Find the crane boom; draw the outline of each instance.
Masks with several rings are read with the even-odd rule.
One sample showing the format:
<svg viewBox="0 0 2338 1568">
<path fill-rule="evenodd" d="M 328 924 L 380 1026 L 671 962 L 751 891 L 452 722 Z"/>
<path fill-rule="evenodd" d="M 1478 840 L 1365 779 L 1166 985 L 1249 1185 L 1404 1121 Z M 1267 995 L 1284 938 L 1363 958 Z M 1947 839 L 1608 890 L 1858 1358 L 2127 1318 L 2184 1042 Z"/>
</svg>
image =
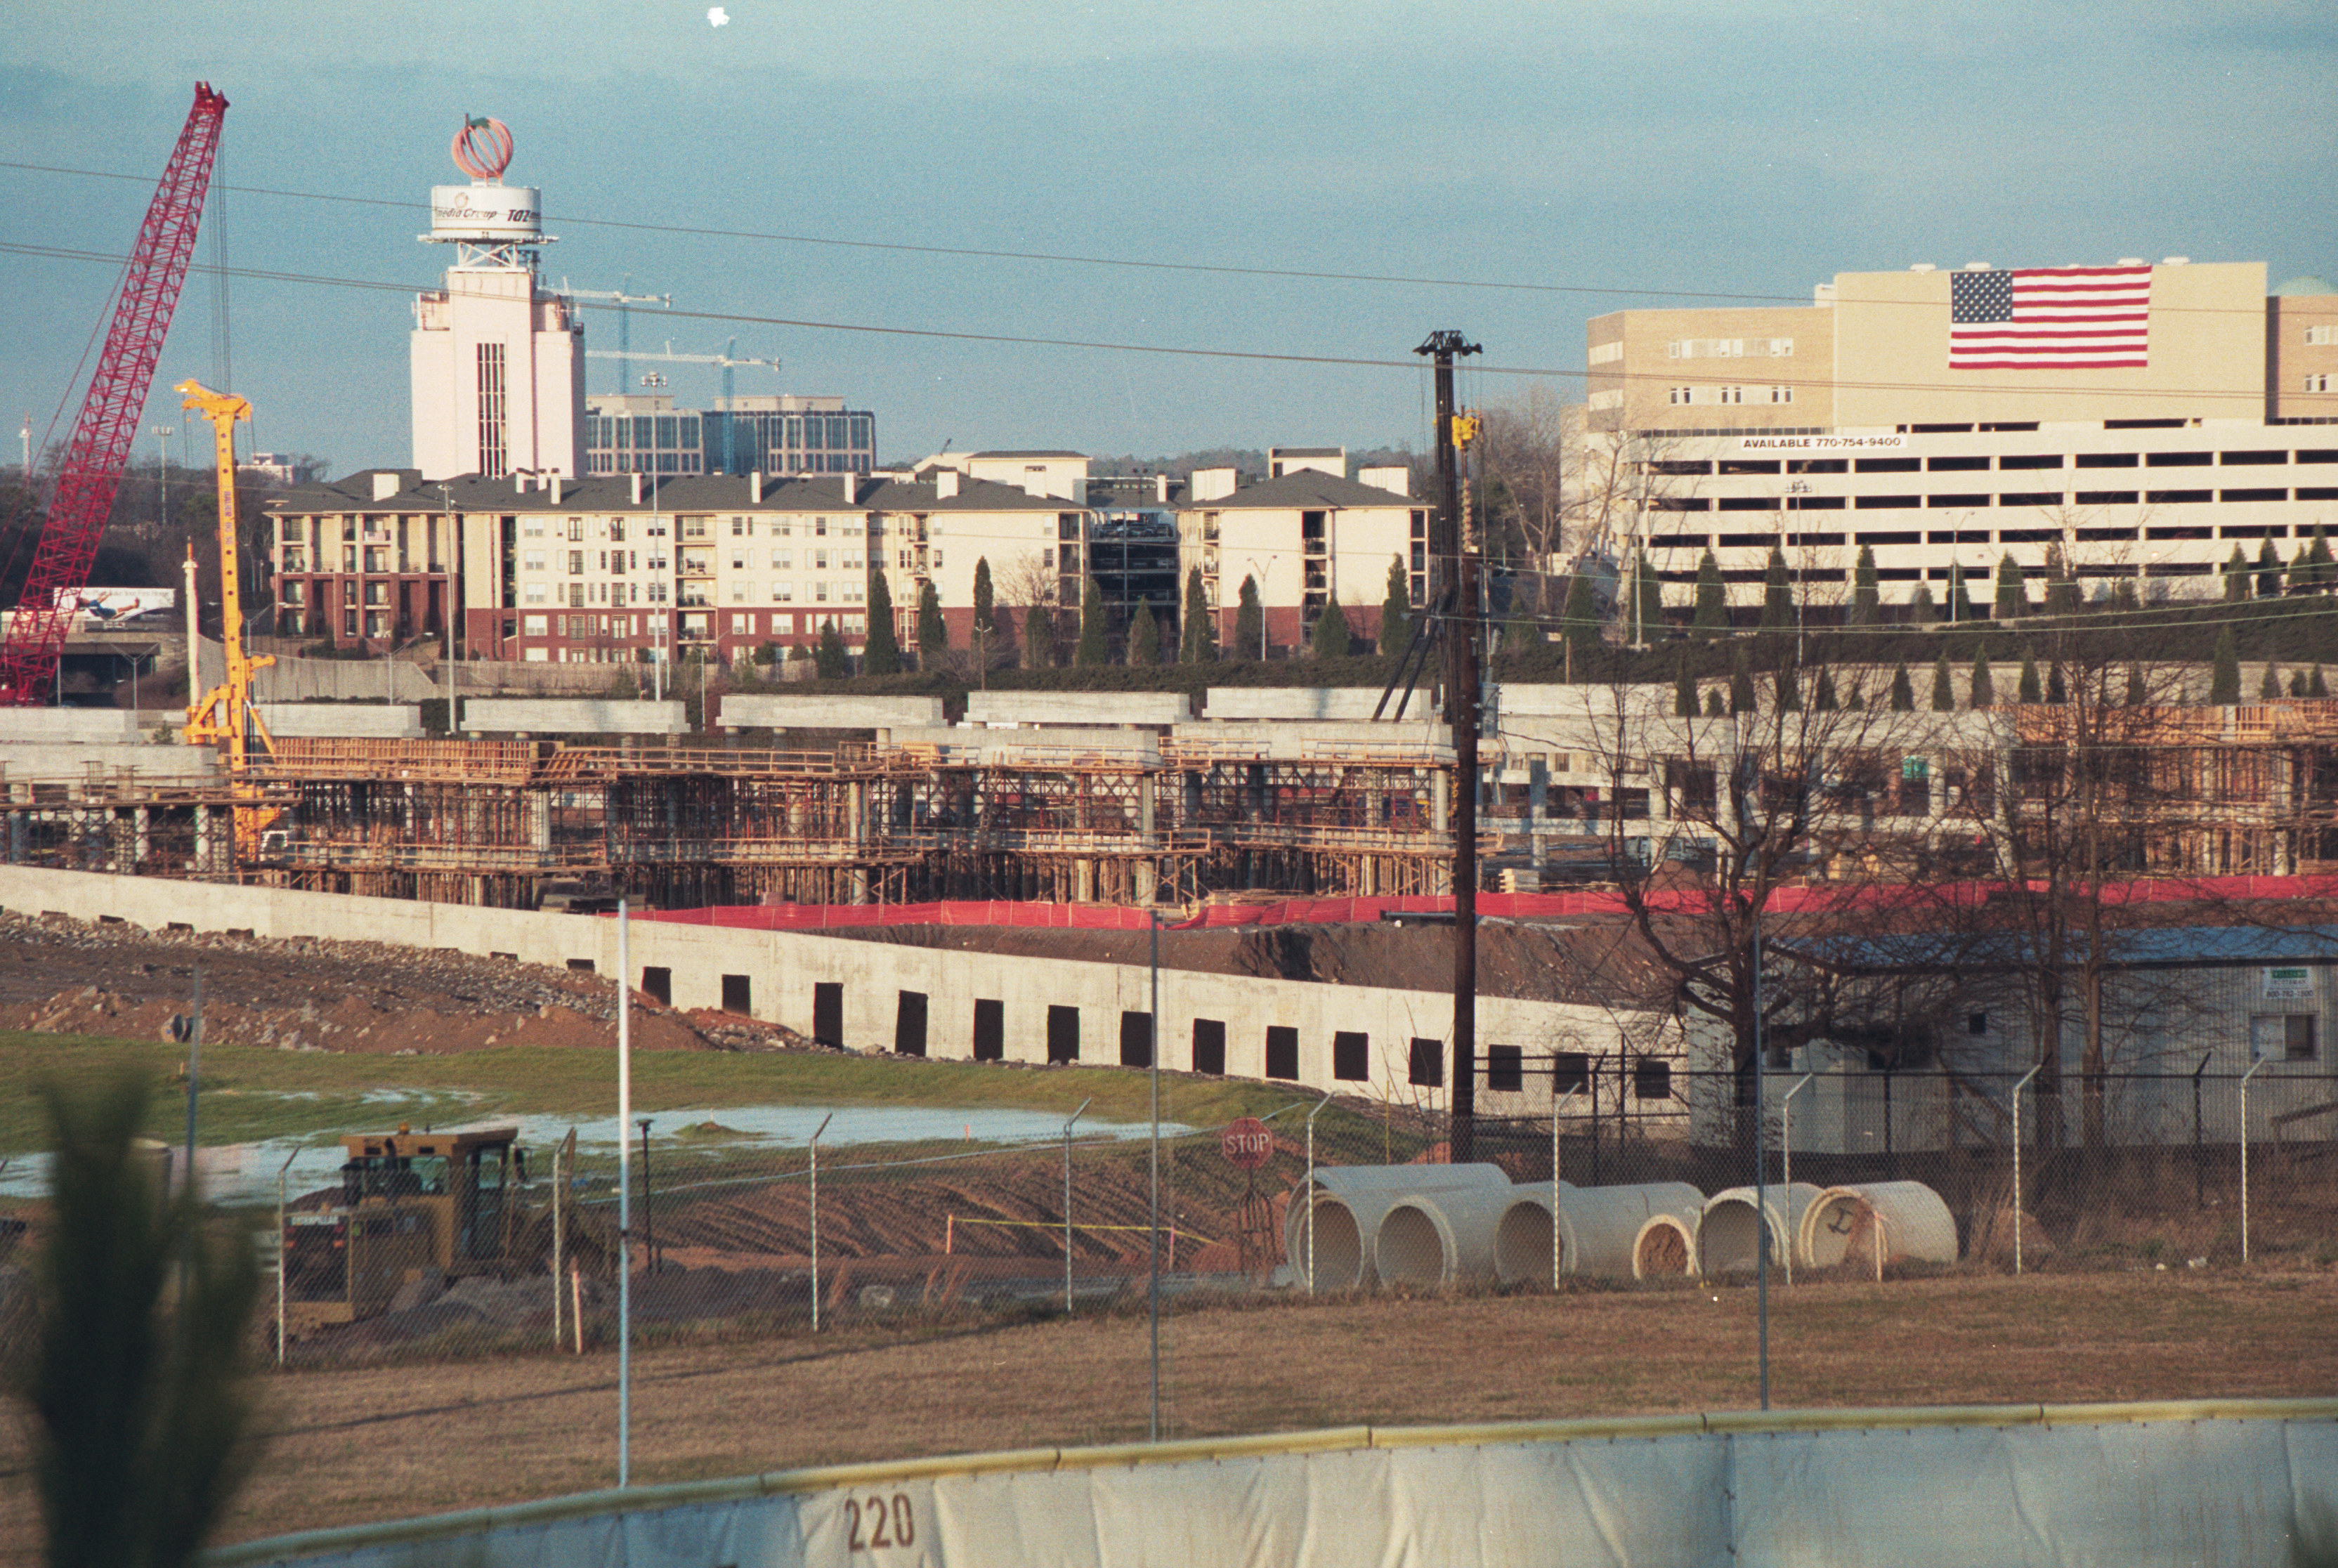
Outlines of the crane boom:
<svg viewBox="0 0 2338 1568">
<path fill-rule="evenodd" d="M 16 608 L 0 643 L 0 705 L 29 705 L 42 701 L 54 681 L 71 619 L 70 594 L 84 585 L 113 505 L 184 279 L 200 224 L 228 101 L 205 83 L 197 83 L 192 106 L 148 209 L 120 288 L 103 347 L 83 402 Z"/>
<path fill-rule="evenodd" d="M 235 489 L 234 426 L 250 418 L 250 406 L 245 398 L 212 390 L 192 379 L 177 384 L 183 408 L 206 419 L 214 430 L 220 566 L 222 590 L 222 644 L 226 667 L 222 684 L 190 704 L 183 737 L 189 745 L 226 742 L 230 777 L 238 798 L 257 797 L 249 776 L 253 742 L 264 752 L 271 748 L 268 733 L 253 705 L 254 674 L 275 662 L 272 657 L 250 658 L 244 642 Z M 239 805 L 234 808 L 234 837 L 239 857 L 248 859 L 258 853 L 261 832 L 277 816 L 275 809 Z"/>
</svg>

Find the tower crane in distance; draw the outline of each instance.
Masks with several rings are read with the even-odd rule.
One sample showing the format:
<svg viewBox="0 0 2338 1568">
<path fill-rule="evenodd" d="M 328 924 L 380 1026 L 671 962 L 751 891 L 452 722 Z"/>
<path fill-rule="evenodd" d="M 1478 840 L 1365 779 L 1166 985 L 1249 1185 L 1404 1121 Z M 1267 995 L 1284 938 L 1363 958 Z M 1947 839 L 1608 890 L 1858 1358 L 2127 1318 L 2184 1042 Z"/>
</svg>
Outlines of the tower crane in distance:
<svg viewBox="0 0 2338 1568">
<path fill-rule="evenodd" d="M 189 706 L 183 734 L 188 745 L 226 745 L 231 789 L 240 799 L 260 796 L 249 771 L 254 742 L 263 753 L 272 748 L 269 734 L 252 702 L 255 672 L 274 663 L 272 656 L 250 657 L 244 643 L 235 489 L 234 426 L 250 418 L 250 404 L 241 397 L 216 392 L 192 379 L 177 384 L 183 408 L 205 418 L 213 426 L 216 460 L 219 563 L 221 581 L 222 637 L 225 668 L 222 683 Z M 265 828 L 280 814 L 274 808 L 239 804 L 232 809 L 238 861 L 258 858 Z M 191 544 L 189 566 L 190 593 L 193 578 Z"/>
<path fill-rule="evenodd" d="M 70 623 L 70 606 L 87 578 L 136 436 L 142 409 L 186 274 L 213 167 L 228 100 L 205 83 L 197 83 L 192 106 L 147 211 L 115 299 L 112 320 L 83 402 L 13 617 L 0 637 L 0 707 L 40 703 L 53 688 Z"/>
</svg>

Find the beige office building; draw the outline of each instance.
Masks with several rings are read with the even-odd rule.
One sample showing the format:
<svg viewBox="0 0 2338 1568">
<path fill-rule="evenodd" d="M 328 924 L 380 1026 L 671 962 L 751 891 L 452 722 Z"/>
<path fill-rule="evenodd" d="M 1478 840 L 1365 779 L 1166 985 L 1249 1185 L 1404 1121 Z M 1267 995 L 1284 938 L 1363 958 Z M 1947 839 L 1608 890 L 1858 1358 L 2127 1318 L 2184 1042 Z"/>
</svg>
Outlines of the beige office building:
<svg viewBox="0 0 2338 1568">
<path fill-rule="evenodd" d="M 2237 544 L 2253 562 L 2268 539 L 2288 563 L 2318 524 L 2338 535 L 2338 294 L 2319 279 L 2296 279 L 2268 292 L 2263 263 L 2199 264 L 2176 258 L 2063 268 L 1916 267 L 1904 272 L 1839 274 L 1803 306 L 1618 311 L 1587 325 L 1589 444 L 1618 446 L 1613 524 L 1624 551 L 1645 548 L 1665 581 L 1686 584 L 1711 547 L 1738 603 L 1755 600 L 1770 547 L 1780 544 L 1816 604 L 1846 596 L 1858 549 L 1873 548 L 1885 602 L 1906 602 L 1919 581 L 1942 584 L 1960 564 L 1984 611 L 1995 566 L 2007 554 L 2033 574 L 2055 557 L 2078 572 L 2091 596 L 2128 576 L 2148 598 L 2216 593 L 2215 573 Z"/>
</svg>

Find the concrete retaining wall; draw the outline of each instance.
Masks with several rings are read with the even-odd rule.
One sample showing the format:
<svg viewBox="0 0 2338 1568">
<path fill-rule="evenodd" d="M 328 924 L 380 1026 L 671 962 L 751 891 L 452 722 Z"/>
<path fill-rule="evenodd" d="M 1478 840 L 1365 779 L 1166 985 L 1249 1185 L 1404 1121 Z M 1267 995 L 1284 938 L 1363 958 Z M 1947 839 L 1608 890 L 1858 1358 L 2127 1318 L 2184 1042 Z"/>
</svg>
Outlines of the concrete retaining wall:
<svg viewBox="0 0 2338 1568">
<path fill-rule="evenodd" d="M 1046 1063 L 1051 1006 L 1076 1011 L 1080 1063 L 1118 1063 L 1124 1016 L 1148 1008 L 1148 971 L 1142 966 L 1014 957 L 795 933 L 752 932 L 636 920 L 630 937 L 635 985 L 647 968 L 665 969 L 673 1004 L 688 1009 L 721 1006 L 725 975 L 746 977 L 753 1015 L 814 1036 L 821 987 L 834 985 L 842 1044 L 861 1051 L 892 1051 L 903 991 L 928 998 L 927 1056 L 971 1059 L 977 999 L 1001 1003 L 1004 1061 Z M 512 956 L 559 967 L 587 960 L 602 975 L 614 973 L 617 929 L 614 919 L 0 866 L 0 906 L 32 915 L 50 910 L 91 922 L 108 916 L 152 929 L 181 922 L 199 930 L 246 929 L 262 937 L 323 936 Z M 1442 994 L 1162 970 L 1160 976 L 1164 1066 L 1193 1069 L 1197 1020 L 1222 1024 L 1227 1073 L 1262 1079 L 1269 1029 L 1296 1030 L 1299 1088 L 1405 1095 L 1411 1038 L 1450 1039 L 1451 998 Z M 1518 1044 L 1531 1055 L 1556 1048 L 1621 1050 L 1618 1018 L 1598 1007 L 1480 997 L 1479 1041 Z M 1369 1037 L 1370 1079 L 1341 1082 L 1332 1076 L 1333 1032 L 1361 1032 Z"/>
<path fill-rule="evenodd" d="M 1213 720 L 1337 720 L 1372 721 L 1374 708 L 1382 699 L 1382 688 L 1207 688 L 1203 709 L 1205 717 Z M 1407 711 L 1416 717 L 1421 712 L 1422 695 L 1417 690 Z M 1392 712 L 1395 705 L 1392 698 L 1388 706 Z"/>
<path fill-rule="evenodd" d="M 424 734 L 418 706 L 331 702 L 254 704 L 270 735 L 287 738 L 419 738 Z"/>
<path fill-rule="evenodd" d="M 135 744 L 140 741 L 136 713 L 125 709 L 0 708 L 0 744 L 82 745 Z"/>
<path fill-rule="evenodd" d="M 969 693 L 967 718 L 969 723 L 1063 725 L 1169 725 L 1190 720 L 1193 716 L 1187 696 L 1178 692 L 1110 692 L 981 691 Z"/>
<path fill-rule="evenodd" d="M 938 727 L 945 723 L 944 703 L 938 697 L 742 694 L 726 694 L 718 704 L 719 726 L 725 729 L 887 729 L 918 726 Z"/>
<path fill-rule="evenodd" d="M 173 745 L 64 745 L 0 744 L 0 777 L 15 780 L 86 782 L 93 767 L 103 772 L 124 770 L 147 779 L 202 780 L 219 778 L 222 771 L 217 753 L 212 748 Z"/>
<path fill-rule="evenodd" d="M 462 701 L 462 729 L 470 733 L 551 735 L 627 733 L 662 735 L 681 733 L 686 727 L 683 703 L 678 701 L 478 699 Z"/>
</svg>

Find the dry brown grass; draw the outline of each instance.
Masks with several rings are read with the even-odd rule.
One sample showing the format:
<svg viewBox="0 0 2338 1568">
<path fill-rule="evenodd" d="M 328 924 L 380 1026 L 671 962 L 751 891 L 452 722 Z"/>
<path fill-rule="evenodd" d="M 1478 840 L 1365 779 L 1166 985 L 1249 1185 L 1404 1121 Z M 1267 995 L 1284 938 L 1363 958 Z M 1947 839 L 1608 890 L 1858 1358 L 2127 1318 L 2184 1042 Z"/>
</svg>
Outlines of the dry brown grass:
<svg viewBox="0 0 2338 1568">
<path fill-rule="evenodd" d="M 1171 1436 L 1193 1436 L 1359 1423 L 1402 1425 L 1749 1407 L 1756 1403 L 1754 1291 L 1675 1289 L 1420 1299 L 1291 1300 L 1194 1308 L 1165 1322 L 1164 1397 Z M 1836 1281 L 1772 1291 L 1772 1402 L 1781 1407 L 2338 1395 L 2338 1273 L 2196 1273 L 2176 1271 L 2010 1278 L 1962 1273 L 1873 1285 Z M 1142 1438 L 1146 1425 L 1146 1326 L 1138 1311 L 903 1337 L 873 1331 L 645 1351 L 636 1357 L 636 1479 L 652 1482 L 928 1454 Z M 308 1373 L 268 1379 L 274 1444 L 226 1534 L 231 1539 L 586 1490 L 614 1480 L 614 1357 L 604 1354 Z M 17 1429 L 0 1451 L 0 1537 L 7 1562 L 33 1562 L 37 1536 Z"/>
</svg>

